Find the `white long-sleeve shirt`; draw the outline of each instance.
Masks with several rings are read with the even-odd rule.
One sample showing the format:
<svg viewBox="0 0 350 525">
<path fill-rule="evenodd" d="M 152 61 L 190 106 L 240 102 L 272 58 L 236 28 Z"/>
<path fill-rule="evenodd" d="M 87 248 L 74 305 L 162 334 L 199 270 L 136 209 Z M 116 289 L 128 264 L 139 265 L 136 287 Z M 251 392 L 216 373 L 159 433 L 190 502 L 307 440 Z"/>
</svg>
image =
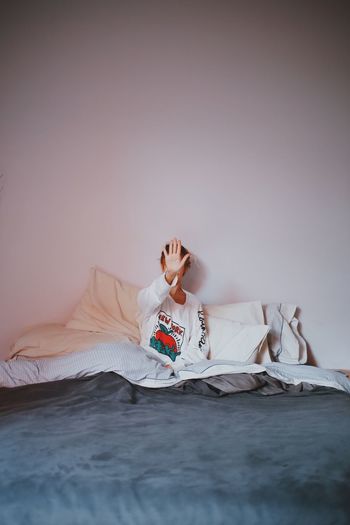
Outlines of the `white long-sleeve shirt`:
<svg viewBox="0 0 350 525">
<path fill-rule="evenodd" d="M 141 335 L 140 345 L 166 363 L 170 364 L 175 371 L 187 365 L 206 359 L 209 352 L 209 346 L 202 305 L 193 294 L 184 290 L 187 299 L 183 305 L 176 303 L 169 293 L 172 286 L 176 285 L 177 276 L 170 286 L 166 280 L 164 272 L 152 282 L 150 286 L 142 289 L 138 294 L 137 300 L 139 310 L 137 318 Z"/>
</svg>

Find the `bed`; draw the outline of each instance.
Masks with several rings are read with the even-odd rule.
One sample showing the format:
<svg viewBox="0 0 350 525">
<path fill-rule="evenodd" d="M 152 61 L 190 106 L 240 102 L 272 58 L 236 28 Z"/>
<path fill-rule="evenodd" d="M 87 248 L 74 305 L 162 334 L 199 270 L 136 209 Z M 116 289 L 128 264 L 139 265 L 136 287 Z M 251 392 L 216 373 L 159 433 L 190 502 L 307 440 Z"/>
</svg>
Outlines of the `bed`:
<svg viewBox="0 0 350 525">
<path fill-rule="evenodd" d="M 103 372 L 88 377 L 0 389 L 0 453 L 1 466 L 0 525 L 99 524 L 141 525 L 174 524 L 209 525 L 224 524 L 255 525 L 292 524 L 343 525 L 350 523 L 350 394 L 333 388 L 305 383 L 290 385 L 261 373 L 245 375 L 250 381 L 249 385 L 242 381 L 243 373 L 235 376 L 236 386 L 231 392 L 223 391 L 213 380 L 191 379 L 167 388 L 148 388 L 133 384 L 116 373 Z"/>
</svg>

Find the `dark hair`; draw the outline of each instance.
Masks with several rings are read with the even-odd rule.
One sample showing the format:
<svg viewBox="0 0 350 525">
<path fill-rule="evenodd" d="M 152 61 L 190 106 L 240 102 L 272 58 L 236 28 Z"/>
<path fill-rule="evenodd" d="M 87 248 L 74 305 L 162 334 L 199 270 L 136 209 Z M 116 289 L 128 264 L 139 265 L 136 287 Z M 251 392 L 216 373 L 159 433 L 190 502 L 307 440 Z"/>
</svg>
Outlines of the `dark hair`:
<svg viewBox="0 0 350 525">
<path fill-rule="evenodd" d="M 190 252 L 182 245 L 181 246 L 181 259 L 187 254 Z M 188 257 L 185 262 L 184 268 L 189 269 L 191 266 L 191 257 Z M 161 265 L 165 264 L 165 257 L 163 252 L 163 250 L 161 254 L 160 261 Z M 166 252 L 169 252 L 169 244 L 166 244 L 165 246 Z"/>
</svg>

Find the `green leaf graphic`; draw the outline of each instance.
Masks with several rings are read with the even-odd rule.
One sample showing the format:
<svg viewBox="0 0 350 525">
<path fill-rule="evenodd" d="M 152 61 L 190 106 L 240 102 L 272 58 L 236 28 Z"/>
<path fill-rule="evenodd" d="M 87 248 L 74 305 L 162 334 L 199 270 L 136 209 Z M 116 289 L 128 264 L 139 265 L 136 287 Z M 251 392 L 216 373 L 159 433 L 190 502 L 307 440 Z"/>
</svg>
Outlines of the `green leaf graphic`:
<svg viewBox="0 0 350 525">
<path fill-rule="evenodd" d="M 160 323 L 159 322 L 159 326 L 162 332 L 166 334 L 169 334 L 171 331 L 171 329 L 168 330 L 165 325 L 164 325 Z"/>
</svg>

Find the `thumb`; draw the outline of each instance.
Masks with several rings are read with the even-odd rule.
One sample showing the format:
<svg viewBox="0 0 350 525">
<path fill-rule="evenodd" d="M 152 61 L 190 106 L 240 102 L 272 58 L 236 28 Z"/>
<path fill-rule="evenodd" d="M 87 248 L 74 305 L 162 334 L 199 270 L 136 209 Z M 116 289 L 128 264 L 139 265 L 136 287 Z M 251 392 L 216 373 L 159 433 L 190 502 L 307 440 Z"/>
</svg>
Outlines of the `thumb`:
<svg viewBox="0 0 350 525">
<path fill-rule="evenodd" d="M 182 267 L 190 256 L 189 252 L 188 254 L 185 255 L 182 260 L 180 264 L 180 267 Z"/>
</svg>

